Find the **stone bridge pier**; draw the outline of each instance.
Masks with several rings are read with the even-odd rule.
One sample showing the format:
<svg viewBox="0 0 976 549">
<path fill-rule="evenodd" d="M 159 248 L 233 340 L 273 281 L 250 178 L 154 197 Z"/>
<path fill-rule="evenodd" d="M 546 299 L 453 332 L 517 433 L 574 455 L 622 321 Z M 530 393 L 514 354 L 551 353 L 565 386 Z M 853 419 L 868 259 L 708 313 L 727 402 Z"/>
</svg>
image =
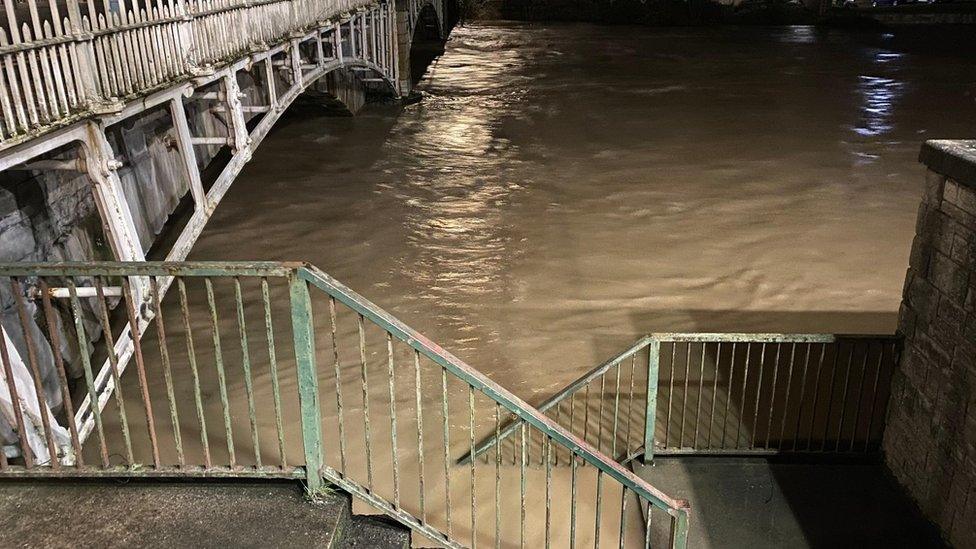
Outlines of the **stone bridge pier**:
<svg viewBox="0 0 976 549">
<path fill-rule="evenodd" d="M 398 78 L 397 82 L 398 92 L 404 96 L 410 95 L 413 86 L 421 75 L 416 73 L 423 70 L 413 58 L 413 54 L 423 55 L 414 50 L 415 43 L 427 41 L 440 42 L 445 40 L 453 22 L 453 15 L 448 13 L 451 0 L 396 0 L 397 31 L 397 51 L 401 53 L 398 58 Z"/>
</svg>

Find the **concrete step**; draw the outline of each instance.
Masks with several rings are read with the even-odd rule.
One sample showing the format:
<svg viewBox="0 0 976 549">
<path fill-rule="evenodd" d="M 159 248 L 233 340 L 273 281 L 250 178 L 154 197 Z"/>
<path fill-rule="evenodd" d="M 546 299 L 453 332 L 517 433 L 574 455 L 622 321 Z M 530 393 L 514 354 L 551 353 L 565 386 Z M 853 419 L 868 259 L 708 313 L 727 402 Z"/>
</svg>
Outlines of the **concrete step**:
<svg viewBox="0 0 976 549">
<path fill-rule="evenodd" d="M 263 547 L 299 548 L 316 547 L 335 549 L 354 547 L 403 548 L 409 546 L 409 530 L 382 517 L 359 517 L 352 514 L 351 496 L 338 490 L 326 494 L 313 503 L 308 502 L 299 484 L 294 482 L 246 481 L 130 481 L 123 483 L 111 481 L 16 481 L 2 480 L 0 484 L 0 547 L 36 546 L 41 547 Z"/>
<path fill-rule="evenodd" d="M 410 531 L 398 523 L 381 516 L 353 515 L 341 536 L 336 549 L 409 549 L 411 541 Z"/>
<path fill-rule="evenodd" d="M 921 549 L 945 547 L 937 529 L 922 516 L 915 505 L 880 465 L 875 463 L 809 462 L 756 458 L 700 456 L 696 457 L 657 457 L 653 466 L 634 462 L 634 473 L 671 496 L 688 499 L 692 507 L 689 540 L 690 547 L 746 547 L 753 549 L 844 547 L 908 547 Z M 654 512 L 651 541 L 667 539 L 669 520 L 657 520 L 664 515 Z"/>
</svg>

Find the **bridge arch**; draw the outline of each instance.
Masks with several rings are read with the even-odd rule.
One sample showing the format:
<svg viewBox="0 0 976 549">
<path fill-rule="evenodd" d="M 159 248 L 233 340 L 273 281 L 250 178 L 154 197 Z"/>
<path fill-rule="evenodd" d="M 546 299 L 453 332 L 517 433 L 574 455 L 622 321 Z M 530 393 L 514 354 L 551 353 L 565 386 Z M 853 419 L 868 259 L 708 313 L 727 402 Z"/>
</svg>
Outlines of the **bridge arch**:
<svg viewBox="0 0 976 549">
<path fill-rule="evenodd" d="M 86 227 L 77 230 L 90 232 L 91 246 L 49 249 L 28 257 L 12 255 L 5 245 L 0 260 L 87 260 L 111 256 L 118 261 L 139 262 L 152 258 L 173 261 L 184 260 L 218 204 L 270 130 L 298 97 L 329 75 L 341 72 L 351 75 L 360 86 L 399 96 L 399 63 L 411 53 L 398 42 L 400 27 L 392 0 L 276 0 L 261 3 L 231 2 L 223 8 L 205 10 L 194 0 L 160 0 L 188 11 L 175 20 L 169 7 L 159 21 L 146 14 L 137 28 L 110 23 L 94 37 L 78 43 L 79 57 L 63 57 L 56 48 L 72 36 L 68 33 L 54 42 L 24 39 L 0 52 L 0 65 L 19 69 L 0 78 L 0 195 L 11 184 L 31 184 L 73 197 L 90 192 L 85 211 L 97 216 L 103 230 Z M 147 44 L 163 45 L 161 50 L 126 51 L 131 57 L 104 55 L 133 41 L 132 34 Z M 163 244 L 155 238 L 179 208 L 186 211 Z M 151 293 L 142 280 L 133 280 L 133 298 L 143 305 Z M 112 381 L 103 375 L 95 380 L 100 390 L 111 390 Z M 40 68 L 22 61 L 25 55 L 50 63 Z M 419 17 L 434 8 L 429 0 L 413 12 Z M 128 141 L 134 132 L 142 142 L 141 150 L 134 149 Z M 165 200 L 148 199 L 143 193 L 166 194 Z M 106 250 L 94 249 L 94 241 L 103 238 Z M 144 156 L 151 143 L 158 156 Z M 82 17 L 77 27 L 64 25 L 69 30 L 86 27 Z M 73 76 L 52 84 L 51 77 Z M 71 66 L 79 58 L 90 62 Z M 419 20 L 410 18 L 411 30 Z M 65 0 L 76 7 L 78 0 Z"/>
<path fill-rule="evenodd" d="M 178 153 L 178 165 L 161 171 L 170 176 L 182 176 L 185 183 L 165 182 L 167 187 L 183 186 L 177 202 L 187 193 L 193 211 L 170 249 L 162 256 L 170 260 L 184 259 L 220 200 L 271 128 L 298 97 L 337 70 L 349 74 L 356 85 L 396 96 L 397 53 L 395 13 L 391 3 L 373 2 L 291 33 L 272 46 L 257 42 L 235 60 L 223 65 L 202 63 L 203 53 L 196 53 L 183 78 L 166 88 L 148 90 L 124 100 L 112 98 L 88 103 L 89 112 L 62 119 L 37 119 L 39 126 L 20 125 L 12 108 L 0 110 L 0 128 L 17 130 L 0 133 L 0 172 L 26 171 L 55 185 L 88 177 L 107 243 L 117 260 L 142 261 L 153 242 L 138 219 L 140 205 L 126 200 L 141 186 L 121 181 L 132 169 L 125 150 L 113 135 L 149 114 L 167 117 L 170 124 L 155 128 Z M 203 181 L 202 169 L 219 155 L 228 160 L 211 181 Z M 10 95 L 2 97 L 5 108 L 10 105 Z M 110 67 L 89 67 L 94 70 L 115 70 Z M 168 218 L 171 211 L 154 212 Z M 36 95 L 44 92 L 43 87 L 33 90 Z M 31 105 L 20 105 L 25 112 Z"/>
</svg>

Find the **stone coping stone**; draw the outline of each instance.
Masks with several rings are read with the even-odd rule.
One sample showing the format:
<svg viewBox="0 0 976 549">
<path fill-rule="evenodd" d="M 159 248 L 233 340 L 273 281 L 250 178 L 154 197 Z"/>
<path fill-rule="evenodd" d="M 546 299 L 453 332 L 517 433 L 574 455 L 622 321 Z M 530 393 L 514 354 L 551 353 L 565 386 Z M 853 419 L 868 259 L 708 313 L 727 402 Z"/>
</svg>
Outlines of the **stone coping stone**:
<svg viewBox="0 0 976 549">
<path fill-rule="evenodd" d="M 919 161 L 935 172 L 945 176 L 960 184 L 976 189 L 976 140 L 928 140 L 922 146 L 919 157 Z"/>
</svg>

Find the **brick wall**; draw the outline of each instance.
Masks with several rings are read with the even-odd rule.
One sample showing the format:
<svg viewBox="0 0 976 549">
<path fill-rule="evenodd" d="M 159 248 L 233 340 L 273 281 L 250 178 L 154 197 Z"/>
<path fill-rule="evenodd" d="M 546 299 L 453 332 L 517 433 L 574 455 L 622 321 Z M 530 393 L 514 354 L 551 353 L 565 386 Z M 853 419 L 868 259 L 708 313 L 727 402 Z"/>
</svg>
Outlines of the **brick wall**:
<svg viewBox="0 0 976 549">
<path fill-rule="evenodd" d="M 885 461 L 892 472 L 916 500 L 923 512 L 940 527 L 945 538 L 955 547 L 976 547 L 976 141 L 934 141 L 924 144 L 920 158 L 927 169 L 925 193 L 919 212 L 899 318 L 899 330 L 905 340 L 898 368 L 892 380 L 892 394 L 884 440 Z"/>
</svg>

